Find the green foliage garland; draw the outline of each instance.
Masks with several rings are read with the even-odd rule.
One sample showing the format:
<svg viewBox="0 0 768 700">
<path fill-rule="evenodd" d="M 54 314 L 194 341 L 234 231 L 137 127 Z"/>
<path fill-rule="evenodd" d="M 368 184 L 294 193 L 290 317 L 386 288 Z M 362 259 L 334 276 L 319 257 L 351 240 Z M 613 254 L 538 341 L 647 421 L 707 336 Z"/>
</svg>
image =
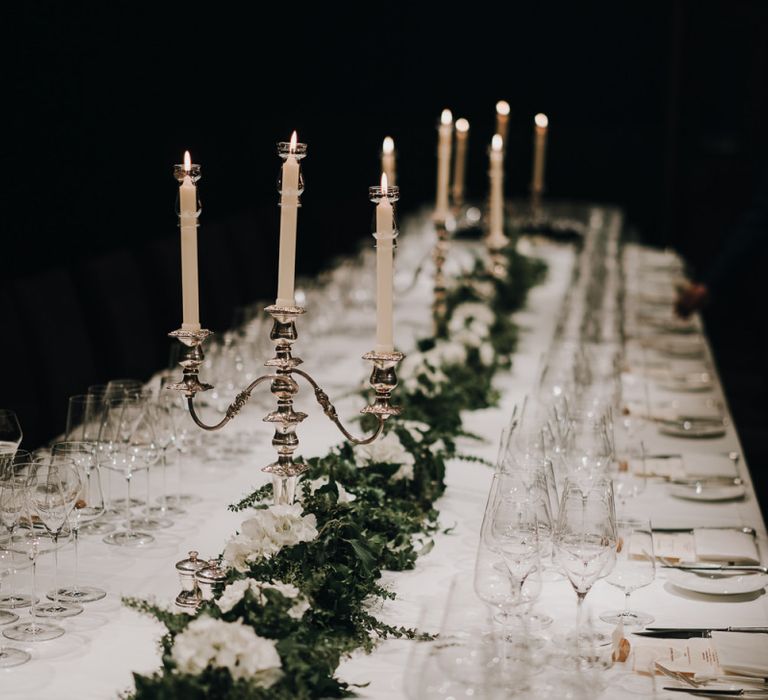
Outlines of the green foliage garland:
<svg viewBox="0 0 768 700">
<path fill-rule="evenodd" d="M 509 366 L 518 335 L 510 314 L 522 306 L 528 289 L 544 277 L 544 263 L 520 255 L 510 246 L 505 255 L 510 275 L 501 280 L 488 274 L 479 259 L 470 273 L 459 279 L 447 298 L 447 313 L 436 337 L 419 341 L 414 373 L 396 392 L 397 401 L 404 409 L 402 418 L 388 422 L 386 439 L 401 450 L 400 456 L 377 458 L 375 449 L 366 453 L 345 443 L 325 455 L 307 460 L 310 468 L 299 485 L 303 515 L 314 514 L 318 537 L 280 549 L 276 554 L 251 561 L 246 572 L 230 569 L 228 581 L 280 582 L 296 586 L 311 605 L 298 619 L 290 614 L 293 601 L 278 590 L 267 588 L 261 596 L 246 589 L 241 600 L 225 612 L 214 602 L 204 603 L 194 615 L 173 612 L 144 600 L 126 599 L 125 604 L 158 619 L 168 629 L 162 640 L 162 669 L 151 675 L 134 674 L 136 690 L 127 696 L 136 700 L 201 700 L 208 698 L 239 700 L 324 698 L 354 696 L 354 688 L 334 677 L 341 659 L 355 650 L 371 651 L 380 639 L 395 637 L 418 638 L 417 630 L 387 625 L 371 613 L 373 601 L 395 597 L 380 582 L 383 570 L 397 571 L 414 568 L 417 558 L 429 552 L 439 525 L 435 502 L 445 490 L 445 461 L 457 457 L 455 440 L 462 432 L 461 411 L 490 407 L 499 399 L 492 383 L 495 372 Z M 200 615 L 231 623 L 240 620 L 261 637 L 275 642 L 283 674 L 268 688 L 252 677 L 234 678 L 227 668 L 208 666 L 199 673 L 183 672 L 173 655 L 175 641 Z M 266 509 L 273 489 L 269 483 L 229 507 L 235 511 Z M 480 324 L 470 315 L 457 334 L 454 321 L 472 305 L 482 304 L 493 313 L 490 323 Z M 441 348 L 457 353 L 456 336 L 469 337 L 462 362 L 439 362 Z M 484 461 L 470 456 L 467 461 Z"/>
</svg>

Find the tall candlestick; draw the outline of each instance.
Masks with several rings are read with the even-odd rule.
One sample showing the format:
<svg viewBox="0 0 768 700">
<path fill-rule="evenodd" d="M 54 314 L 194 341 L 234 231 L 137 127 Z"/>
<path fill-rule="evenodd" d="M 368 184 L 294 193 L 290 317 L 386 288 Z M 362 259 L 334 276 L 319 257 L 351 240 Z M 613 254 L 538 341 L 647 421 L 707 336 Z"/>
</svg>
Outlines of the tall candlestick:
<svg viewBox="0 0 768 700">
<path fill-rule="evenodd" d="M 539 196 L 544 192 L 544 181 L 546 149 L 548 125 L 548 118 L 544 113 L 538 113 L 534 119 L 534 133 L 535 139 L 533 165 L 533 173 L 531 189 L 535 196 Z"/>
<path fill-rule="evenodd" d="M 490 249 L 501 249 L 509 242 L 504 233 L 504 177 L 503 166 L 504 158 L 502 137 L 497 133 L 492 140 L 491 148 L 489 152 L 490 166 L 489 174 L 490 178 L 490 213 L 489 230 L 486 242 Z"/>
<path fill-rule="evenodd" d="M 175 165 L 175 175 L 180 184 L 179 191 L 179 207 L 181 254 L 182 300 L 183 319 L 182 330 L 199 330 L 201 326 L 199 320 L 198 264 L 197 247 L 198 205 L 196 181 L 200 178 L 200 166 L 192 164 L 190 154 L 186 150 L 183 165 Z"/>
<path fill-rule="evenodd" d="M 383 141 L 381 156 L 381 170 L 387 175 L 387 179 L 390 186 L 395 186 L 396 182 L 396 158 L 394 141 L 391 136 L 386 136 Z"/>
<path fill-rule="evenodd" d="M 290 140 L 281 173 L 280 191 L 281 197 L 278 286 L 276 305 L 285 307 L 290 306 L 295 306 L 294 292 L 297 219 L 297 210 L 300 205 L 299 196 L 303 190 L 300 184 L 300 168 L 299 161 L 306 149 L 305 144 L 300 156 L 297 146 L 297 135 L 294 130 Z"/>
<path fill-rule="evenodd" d="M 458 207 L 462 205 L 464 200 L 465 179 L 468 135 L 470 126 L 468 120 L 462 118 L 458 118 L 455 123 L 456 135 L 456 149 L 454 161 L 454 165 L 452 189 L 453 204 Z"/>
<path fill-rule="evenodd" d="M 445 223 L 449 213 L 449 187 L 452 144 L 453 118 L 450 110 L 444 109 L 441 115 L 439 128 L 437 178 L 436 205 L 434 215 L 435 220 L 440 223 Z"/>
<path fill-rule="evenodd" d="M 499 100 L 496 105 L 496 129 L 495 133 L 501 135 L 504 145 L 506 145 L 508 136 L 508 126 L 510 111 L 510 106 L 508 102 L 504 100 Z"/>
<path fill-rule="evenodd" d="M 382 173 L 380 188 L 370 188 L 371 200 L 377 203 L 376 212 L 376 230 L 374 234 L 376 241 L 377 283 L 377 309 L 376 352 L 394 352 L 393 325 L 393 265 L 394 245 L 397 234 L 394 223 L 394 213 L 393 202 L 397 201 L 399 192 L 397 187 L 388 187 L 387 174 Z"/>
</svg>

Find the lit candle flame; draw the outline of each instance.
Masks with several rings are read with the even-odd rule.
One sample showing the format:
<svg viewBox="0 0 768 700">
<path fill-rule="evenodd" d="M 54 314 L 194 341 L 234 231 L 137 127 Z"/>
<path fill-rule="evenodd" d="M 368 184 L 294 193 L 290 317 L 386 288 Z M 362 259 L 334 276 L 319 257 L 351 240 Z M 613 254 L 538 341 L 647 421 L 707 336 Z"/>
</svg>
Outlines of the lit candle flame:
<svg viewBox="0 0 768 700">
<path fill-rule="evenodd" d="M 501 151 L 503 147 L 503 137 L 499 134 L 495 134 L 492 139 L 492 150 L 497 151 Z"/>
<path fill-rule="evenodd" d="M 381 191 L 385 196 L 388 192 L 388 181 L 386 173 L 382 173 L 381 180 Z"/>
<path fill-rule="evenodd" d="M 191 157 L 189 151 L 185 151 L 184 156 L 184 168 L 185 172 L 189 173 L 191 169 Z"/>
<path fill-rule="evenodd" d="M 496 103 L 496 112 L 500 115 L 505 116 L 509 115 L 510 111 L 510 106 L 508 102 L 504 100 L 501 100 Z"/>
<path fill-rule="evenodd" d="M 464 133 L 469 131 L 470 125 L 467 119 L 463 118 L 459 118 L 456 122 L 455 125 L 456 130 L 460 132 L 464 132 Z"/>
<path fill-rule="evenodd" d="M 534 119 L 536 127 L 543 128 L 548 128 L 548 118 L 544 113 L 539 113 L 535 115 Z"/>
<path fill-rule="evenodd" d="M 441 114 L 441 119 L 440 117 L 441 124 L 446 125 L 451 125 L 453 118 L 451 111 L 448 109 L 444 109 Z"/>
<path fill-rule="evenodd" d="M 394 141 L 391 136 L 386 136 L 383 141 L 382 150 L 384 154 L 390 154 L 394 152 Z"/>
<path fill-rule="evenodd" d="M 291 136 L 289 146 L 289 152 L 291 153 L 295 153 L 296 151 L 297 139 L 297 132 L 294 130 Z"/>
</svg>

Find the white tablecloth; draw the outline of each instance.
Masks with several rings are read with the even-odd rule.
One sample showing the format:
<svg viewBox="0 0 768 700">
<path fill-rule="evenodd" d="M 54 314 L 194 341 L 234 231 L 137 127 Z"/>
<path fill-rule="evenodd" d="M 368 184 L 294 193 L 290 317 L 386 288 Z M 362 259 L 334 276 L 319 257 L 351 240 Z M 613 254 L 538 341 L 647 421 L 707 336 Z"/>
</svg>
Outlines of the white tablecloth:
<svg viewBox="0 0 768 700">
<path fill-rule="evenodd" d="M 149 672 L 160 665 L 156 642 L 162 631 L 161 625 L 120 605 L 121 595 L 152 597 L 170 603 L 180 588 L 173 564 L 194 548 L 204 556 L 217 555 L 244 516 L 228 512 L 226 506 L 266 480 L 259 468 L 273 460 L 270 429 L 260 421 L 260 411 L 248 408 L 227 430 L 251 429 L 254 436 L 253 453 L 238 461 L 213 460 L 184 465 L 185 488 L 202 498 L 169 529 L 158 534 L 156 543 L 140 551 L 109 546 L 94 538 L 85 538 L 81 548 L 81 582 L 101 585 L 110 593 L 105 600 L 87 605 L 85 614 L 62 621 L 68 633 L 57 640 L 31 646 L 32 662 L 0 674 L 0 695 L 3 699 L 102 700 L 131 686 L 131 671 Z M 434 549 L 410 572 L 385 574 L 385 583 L 397 590 L 397 600 L 385 603 L 378 613 L 389 623 L 415 626 L 426 610 L 432 623 L 441 615 L 451 579 L 458 573 L 471 581 L 481 519 L 492 472 L 487 466 L 454 461 L 447 466 L 447 491 L 437 504 L 444 526 L 456 525 L 450 534 L 437 534 Z M 549 242 L 525 243 L 550 266 L 546 281 L 530 292 L 526 309 L 515 316 L 522 332 L 512 370 L 496 377 L 502 397 L 499 407 L 467 414 L 465 428 L 484 437 L 485 442 L 463 441 L 461 450 L 495 460 L 498 438 L 514 407 L 533 386 L 541 355 L 551 342 L 556 318 L 571 276 L 575 256 L 572 247 Z M 685 593 L 669 585 L 662 569 L 653 584 L 633 593 L 633 605 L 655 615 L 657 626 L 768 625 L 768 602 L 765 595 L 715 599 Z M 764 546 L 765 530 L 744 459 L 738 467 L 749 488 L 745 500 L 720 504 L 704 504 L 673 499 L 663 484 L 650 482 L 645 492 L 628 503 L 627 509 L 670 525 L 750 525 L 757 528 Z M 359 691 L 364 698 L 404 698 L 402 684 L 412 642 L 394 640 L 385 642 L 371 655 L 357 654 L 342 664 L 338 675 L 352 683 L 371 683 Z M 295 348 L 310 373 L 323 352 L 341 358 L 317 371 L 317 379 L 337 395 L 354 380 L 367 378 L 368 366 L 359 357 L 372 346 L 373 333 L 341 334 L 303 347 L 301 336 Z M 431 288 L 428 268 L 416 286 L 398 300 L 396 314 L 398 346 L 407 352 L 416 336 L 429 334 Z M 339 440 L 325 417 L 313 406 L 311 393 L 303 390 L 302 404 L 311 417 L 298 428 L 303 456 L 323 454 Z M 687 451 L 727 452 L 741 449 L 733 426 L 723 438 L 701 442 L 661 436 L 651 425 L 643 436 L 648 450 L 660 453 Z M 547 583 L 537 606 L 554 617 L 558 628 L 571 627 L 575 617 L 575 595 L 568 581 Z M 424 220 L 413 220 L 401 234 L 399 256 L 421 256 L 428 248 L 431 235 Z M 586 599 L 594 614 L 624 606 L 622 592 L 600 580 Z M 602 698 L 624 697 L 620 677 L 627 672 L 619 664 L 608 672 L 610 683 Z M 52 561 L 40 560 L 40 590 L 50 588 Z M 362 406 L 358 397 L 337 402 L 342 415 L 351 416 Z M 62 579 L 71 575 L 71 551 L 61 552 Z M 457 244 L 452 255 L 461 255 Z"/>
</svg>

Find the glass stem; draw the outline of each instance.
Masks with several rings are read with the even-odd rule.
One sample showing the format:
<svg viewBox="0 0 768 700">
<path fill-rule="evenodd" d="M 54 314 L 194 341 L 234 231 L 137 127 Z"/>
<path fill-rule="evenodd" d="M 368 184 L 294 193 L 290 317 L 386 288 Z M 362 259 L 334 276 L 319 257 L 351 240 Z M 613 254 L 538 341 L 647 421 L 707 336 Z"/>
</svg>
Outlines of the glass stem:
<svg viewBox="0 0 768 700">
<path fill-rule="evenodd" d="M 145 517 L 148 522 L 151 516 L 150 510 L 151 506 L 150 497 L 151 486 L 150 481 L 150 471 L 149 464 L 147 464 L 146 475 L 146 496 Z"/>
<path fill-rule="evenodd" d="M 162 451 L 162 460 L 161 464 L 162 474 L 162 493 L 161 504 L 164 514 L 167 509 L 167 446 Z"/>
<path fill-rule="evenodd" d="M 73 529 L 74 543 L 73 541 L 74 551 L 74 581 L 72 589 L 74 594 L 78 595 L 79 573 L 79 524 Z"/>
<path fill-rule="evenodd" d="M 130 523 L 131 519 L 131 510 L 130 506 L 131 502 L 131 480 L 132 476 L 131 472 L 127 472 L 126 477 L 127 493 L 125 503 L 125 507 L 126 529 L 128 533 L 132 533 L 132 528 Z"/>
<path fill-rule="evenodd" d="M 629 618 L 630 602 L 631 590 L 627 590 L 625 593 L 625 603 L 624 610 L 621 617 L 625 620 Z"/>
<path fill-rule="evenodd" d="M 584 600 L 586 596 L 586 592 L 581 592 L 577 591 L 577 607 L 576 624 L 576 628 L 577 638 L 581 631 L 582 620 L 583 604 Z"/>
<path fill-rule="evenodd" d="M 37 588 L 36 575 L 36 555 L 34 555 L 32 559 L 32 586 L 30 611 L 31 615 L 31 624 L 33 637 L 36 632 L 36 624 L 35 620 L 36 612 L 36 603 L 37 599 L 36 592 Z"/>
<path fill-rule="evenodd" d="M 59 597 L 58 574 L 59 567 L 58 564 L 58 533 L 52 535 L 54 550 L 54 606 L 57 611 L 59 607 Z"/>
</svg>

